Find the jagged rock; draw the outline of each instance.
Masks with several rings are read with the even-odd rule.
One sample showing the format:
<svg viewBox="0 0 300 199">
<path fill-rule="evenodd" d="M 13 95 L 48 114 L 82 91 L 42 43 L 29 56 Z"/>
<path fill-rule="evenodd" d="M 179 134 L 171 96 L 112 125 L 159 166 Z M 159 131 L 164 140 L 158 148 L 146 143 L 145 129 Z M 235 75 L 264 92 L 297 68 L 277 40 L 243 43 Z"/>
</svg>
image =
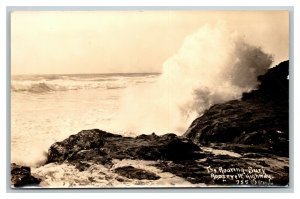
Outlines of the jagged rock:
<svg viewBox="0 0 300 199">
<path fill-rule="evenodd" d="M 98 149 L 102 147 L 103 145 L 103 138 L 111 136 L 118 137 L 118 135 L 114 135 L 110 133 L 96 129 L 91 129 L 93 130 L 87 130 L 89 131 L 84 130 L 75 135 L 68 136 L 70 137 L 61 142 L 57 142 L 52 145 L 48 151 L 48 163 L 55 162 L 61 162 L 67 160 L 79 152 L 79 151 L 91 149 Z"/>
<path fill-rule="evenodd" d="M 289 61 L 285 61 L 274 67 L 270 69 L 269 69 L 267 73 L 258 77 L 258 79 L 261 83 L 258 89 L 253 91 L 249 93 L 244 94 L 242 99 L 245 100 L 253 98 L 258 98 L 260 97 L 268 100 L 275 101 L 285 101 L 285 103 L 288 99 L 289 89 L 289 82 L 288 78 L 289 72 Z"/>
<path fill-rule="evenodd" d="M 153 172 L 146 171 L 141 169 L 138 169 L 132 166 L 125 166 L 123 167 L 119 167 L 115 169 L 115 172 L 118 173 L 118 174 L 131 179 L 146 180 L 157 180 L 161 178 Z"/>
<path fill-rule="evenodd" d="M 211 143 L 232 143 L 248 145 L 255 145 L 270 149 L 268 152 L 288 156 L 289 115 L 288 94 L 288 60 L 271 69 L 264 75 L 260 76 L 258 79 L 261 83 L 258 89 L 244 94 L 242 100 L 235 100 L 213 106 L 200 117 L 193 121 L 191 125 L 185 134 L 185 136 L 191 139 L 196 143 L 199 143 L 205 145 L 211 145 Z"/>
<path fill-rule="evenodd" d="M 76 165 L 80 164 L 79 161 L 91 161 L 98 164 L 111 165 L 111 159 L 132 159 L 155 160 L 171 160 L 176 161 L 184 159 L 196 159 L 205 156 L 205 154 L 201 152 L 200 147 L 185 138 L 181 138 L 173 134 L 167 134 L 162 136 L 158 136 L 154 134 L 148 135 L 141 135 L 135 138 L 131 137 L 123 137 L 119 135 L 116 135 L 99 130 L 94 129 L 92 130 L 84 130 L 75 135 L 72 135 L 61 142 L 54 143 L 50 148 L 48 152 L 48 163 L 53 162 L 57 162 L 61 163 L 66 161 Z"/>
<path fill-rule="evenodd" d="M 40 179 L 36 178 L 31 175 L 31 171 L 30 167 L 22 166 L 12 163 L 11 166 L 11 185 L 13 185 L 15 187 L 19 187 L 31 185 L 38 185 L 41 181 Z"/>
</svg>

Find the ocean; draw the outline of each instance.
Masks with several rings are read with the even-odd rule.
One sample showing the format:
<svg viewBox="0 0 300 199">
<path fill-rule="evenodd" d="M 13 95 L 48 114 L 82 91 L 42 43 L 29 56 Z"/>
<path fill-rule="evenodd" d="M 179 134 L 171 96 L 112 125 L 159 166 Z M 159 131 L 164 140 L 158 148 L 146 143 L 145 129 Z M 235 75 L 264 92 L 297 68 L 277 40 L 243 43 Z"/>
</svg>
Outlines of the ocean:
<svg viewBox="0 0 300 199">
<path fill-rule="evenodd" d="M 11 154 L 12 162 L 28 165 L 37 164 L 47 151 L 50 145 L 82 130 L 96 128 L 114 133 L 133 136 L 155 132 L 157 134 L 174 133 L 180 136 L 185 132 L 195 118 L 199 117 L 212 105 L 241 98 L 243 92 L 248 92 L 258 86 L 257 76 L 264 74 L 272 63 L 272 56 L 264 52 L 258 47 L 245 43 L 237 34 L 233 34 L 227 27 L 220 24 L 214 28 L 207 26 L 201 28 L 196 32 L 186 37 L 180 49 L 163 63 L 161 73 L 97 74 L 23 75 L 16 75 L 11 77 Z"/>
<path fill-rule="evenodd" d="M 47 151 L 54 142 L 63 140 L 70 135 L 75 134 L 82 130 L 98 128 L 107 131 L 120 134 L 124 133 L 125 129 L 120 129 L 114 125 L 114 119 L 117 115 L 120 108 L 121 100 L 122 96 L 127 88 L 142 85 L 150 85 L 157 81 L 159 74 L 149 73 L 132 73 L 128 74 L 77 74 L 71 75 L 67 74 L 53 75 L 16 75 L 11 77 L 11 161 L 22 165 L 35 166 L 42 164 L 45 160 Z"/>
<path fill-rule="evenodd" d="M 154 132 L 159 135 L 171 132 L 181 136 L 196 118 L 200 116 L 213 105 L 236 99 L 240 99 L 243 93 L 257 88 L 258 84 L 257 77 L 264 74 L 272 64 L 272 56 L 264 52 L 258 47 L 245 43 L 238 35 L 233 33 L 224 26 L 214 28 L 205 26 L 193 34 L 186 37 L 180 49 L 163 63 L 161 73 L 115 74 L 35 75 L 19 75 L 11 77 L 11 162 L 22 165 L 30 166 L 33 174 L 43 178 L 42 187 L 85 187 L 89 186 L 104 187 L 133 186 L 153 185 L 158 186 L 204 186 L 206 185 L 192 184 L 170 173 L 163 172 L 154 167 L 152 161 L 114 160 L 114 165 L 130 165 L 154 172 L 162 177 L 160 181 L 154 182 L 134 180 L 129 179 L 121 183 L 117 180 L 118 176 L 113 172 L 113 168 L 106 168 L 99 165 L 94 165 L 84 172 L 79 172 L 74 166 L 65 164 L 57 165 L 53 163 L 43 165 L 47 159 L 47 152 L 50 146 L 57 141 L 63 140 L 74 134 L 86 129 L 99 129 L 125 136 L 135 136 Z"/>
<path fill-rule="evenodd" d="M 35 176 L 43 179 L 42 183 L 38 186 L 46 188 L 65 188 L 74 187 L 78 188 L 131 187 L 142 187 L 146 186 L 165 187 L 176 187 L 207 186 L 203 183 L 194 185 L 182 178 L 170 173 L 162 171 L 153 166 L 154 161 L 134 160 L 113 160 L 114 167 L 110 168 L 100 165 L 94 165 L 85 171 L 80 171 L 74 167 L 76 166 L 65 163 L 61 164 L 52 163 L 44 165 L 47 159 L 47 153 L 49 148 L 54 142 L 61 141 L 85 129 L 94 129 L 96 128 L 125 136 L 135 136 L 142 133 L 138 131 L 128 131 L 124 125 L 120 125 L 120 118 L 119 114 L 124 114 L 124 106 L 124 97 L 137 88 L 149 88 L 159 80 L 160 74 L 156 73 L 134 73 L 129 74 L 95 74 L 55 75 L 19 75 L 11 77 L 11 162 L 17 164 L 31 167 L 31 173 Z M 155 181 L 130 179 L 120 182 L 120 176 L 114 172 L 114 169 L 125 165 L 129 165 L 158 174 L 161 178 Z M 132 101 L 128 106 L 132 106 L 136 103 Z M 136 99 L 139 96 L 131 96 Z"/>
</svg>

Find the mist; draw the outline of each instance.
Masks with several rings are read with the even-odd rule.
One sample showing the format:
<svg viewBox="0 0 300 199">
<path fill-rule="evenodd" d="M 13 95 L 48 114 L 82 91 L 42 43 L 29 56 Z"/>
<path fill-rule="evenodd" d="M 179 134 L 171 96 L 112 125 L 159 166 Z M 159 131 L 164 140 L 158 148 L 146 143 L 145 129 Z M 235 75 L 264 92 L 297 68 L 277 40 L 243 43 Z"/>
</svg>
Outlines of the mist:
<svg viewBox="0 0 300 199">
<path fill-rule="evenodd" d="M 123 129 L 130 134 L 139 134 L 143 133 L 148 134 L 154 132 L 158 134 L 173 133 L 180 135 L 184 132 L 195 118 L 200 115 L 212 105 L 234 99 L 239 99 L 243 93 L 255 88 L 258 84 L 256 77 L 265 73 L 267 69 L 271 66 L 273 59 L 272 55 L 263 52 L 261 48 L 247 43 L 237 31 L 233 30 L 223 21 L 214 25 L 205 25 L 184 39 L 182 45 L 178 51 L 164 62 L 162 73 L 159 79 L 155 84 L 148 86 L 135 86 L 127 89 L 122 100 L 122 105 L 116 123 L 119 129 Z"/>
</svg>

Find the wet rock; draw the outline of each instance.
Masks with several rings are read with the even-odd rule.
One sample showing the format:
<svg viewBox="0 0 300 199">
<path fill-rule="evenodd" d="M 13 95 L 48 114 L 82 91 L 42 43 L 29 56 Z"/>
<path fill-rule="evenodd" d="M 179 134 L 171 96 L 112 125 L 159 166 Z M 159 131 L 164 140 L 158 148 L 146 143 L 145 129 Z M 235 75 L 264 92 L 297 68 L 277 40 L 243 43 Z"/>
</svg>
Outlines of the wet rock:
<svg viewBox="0 0 300 199">
<path fill-rule="evenodd" d="M 97 129 L 92 130 L 88 130 L 82 131 L 75 135 L 72 135 L 61 142 L 54 143 L 50 148 L 48 152 L 48 163 L 53 162 L 60 162 L 58 163 L 66 162 L 75 163 L 79 161 L 91 161 L 96 163 L 110 165 L 112 159 L 132 159 L 155 160 L 172 160 L 176 161 L 184 159 L 196 159 L 205 156 L 205 154 L 201 152 L 200 147 L 185 138 L 181 138 L 173 134 L 167 134 L 162 136 L 158 136 L 154 134 L 148 135 L 142 135 L 134 138 L 132 137 L 125 137 L 108 133 Z"/>
<path fill-rule="evenodd" d="M 80 151 L 83 150 L 94 149 L 98 149 L 102 147 L 103 145 L 103 138 L 105 138 L 111 136 L 115 136 L 117 137 L 119 135 L 114 135 L 97 129 L 94 129 L 90 130 L 84 130 L 75 135 L 72 135 L 67 139 L 61 142 L 57 142 L 52 145 L 48 151 L 48 163 L 55 162 L 61 162 L 66 160 L 70 158 Z"/>
<path fill-rule="evenodd" d="M 22 166 L 12 163 L 11 166 L 11 185 L 15 187 L 30 186 L 34 185 L 38 185 L 41 181 L 41 180 L 31 175 L 31 171 L 30 167 Z"/>
<path fill-rule="evenodd" d="M 136 148 L 137 149 L 131 149 L 135 151 L 135 156 L 139 157 L 140 159 L 151 160 L 171 160 L 176 161 L 184 159 L 192 159 L 199 158 L 205 156 L 204 154 L 199 153 L 200 149 L 197 145 L 188 140 L 176 137 L 175 138 L 172 134 L 170 135 L 166 135 L 162 136 L 157 139 L 150 142 L 146 143 L 141 146 Z"/>
<path fill-rule="evenodd" d="M 161 178 L 153 172 L 146 171 L 141 169 L 138 169 L 132 166 L 125 166 L 123 167 L 119 167 L 115 169 L 115 172 L 118 173 L 118 174 L 131 179 L 146 180 L 157 180 Z"/>
<path fill-rule="evenodd" d="M 86 162 L 83 162 L 79 161 L 75 163 L 75 168 L 79 170 L 80 171 L 84 171 L 88 169 L 88 168 L 92 165 Z"/>
<path fill-rule="evenodd" d="M 258 77 L 258 79 L 261 83 L 258 89 L 253 91 L 249 93 L 245 93 L 243 96 L 243 100 L 251 99 L 261 97 L 259 98 L 263 98 L 267 100 L 278 101 L 284 101 L 288 100 L 289 88 L 289 82 L 288 78 L 289 72 L 289 61 L 285 61 L 274 67 L 270 69 L 269 69 L 267 73 Z"/>
<path fill-rule="evenodd" d="M 289 90 L 288 85 L 288 73 L 289 63 L 286 61 L 271 69 L 264 75 L 260 76 L 258 79 L 261 83 L 258 89 L 244 94 L 242 100 L 235 100 L 213 106 L 200 117 L 194 120 L 187 131 L 184 135 L 192 140 L 196 143 L 202 144 L 206 146 L 210 146 L 214 143 L 224 143 L 250 145 L 254 145 L 263 149 L 268 149 L 268 153 L 278 154 L 279 155 L 288 156 L 289 152 L 288 148 L 289 142 L 289 103 L 288 96 Z"/>
</svg>

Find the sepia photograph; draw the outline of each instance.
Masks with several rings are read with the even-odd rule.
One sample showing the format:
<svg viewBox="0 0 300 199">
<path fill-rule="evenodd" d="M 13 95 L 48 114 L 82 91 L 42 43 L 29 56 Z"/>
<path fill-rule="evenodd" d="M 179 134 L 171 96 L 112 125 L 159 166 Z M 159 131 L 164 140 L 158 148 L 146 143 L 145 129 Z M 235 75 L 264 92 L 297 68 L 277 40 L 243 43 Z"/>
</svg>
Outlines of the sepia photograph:
<svg viewBox="0 0 300 199">
<path fill-rule="evenodd" d="M 10 12 L 10 144 L 10 188 L 15 189 L 40 188 L 163 188 L 258 187 L 262 188 L 289 187 L 290 183 L 289 87 L 290 31 L 290 10 L 134 10 L 113 10 L 18 10 Z"/>
</svg>

